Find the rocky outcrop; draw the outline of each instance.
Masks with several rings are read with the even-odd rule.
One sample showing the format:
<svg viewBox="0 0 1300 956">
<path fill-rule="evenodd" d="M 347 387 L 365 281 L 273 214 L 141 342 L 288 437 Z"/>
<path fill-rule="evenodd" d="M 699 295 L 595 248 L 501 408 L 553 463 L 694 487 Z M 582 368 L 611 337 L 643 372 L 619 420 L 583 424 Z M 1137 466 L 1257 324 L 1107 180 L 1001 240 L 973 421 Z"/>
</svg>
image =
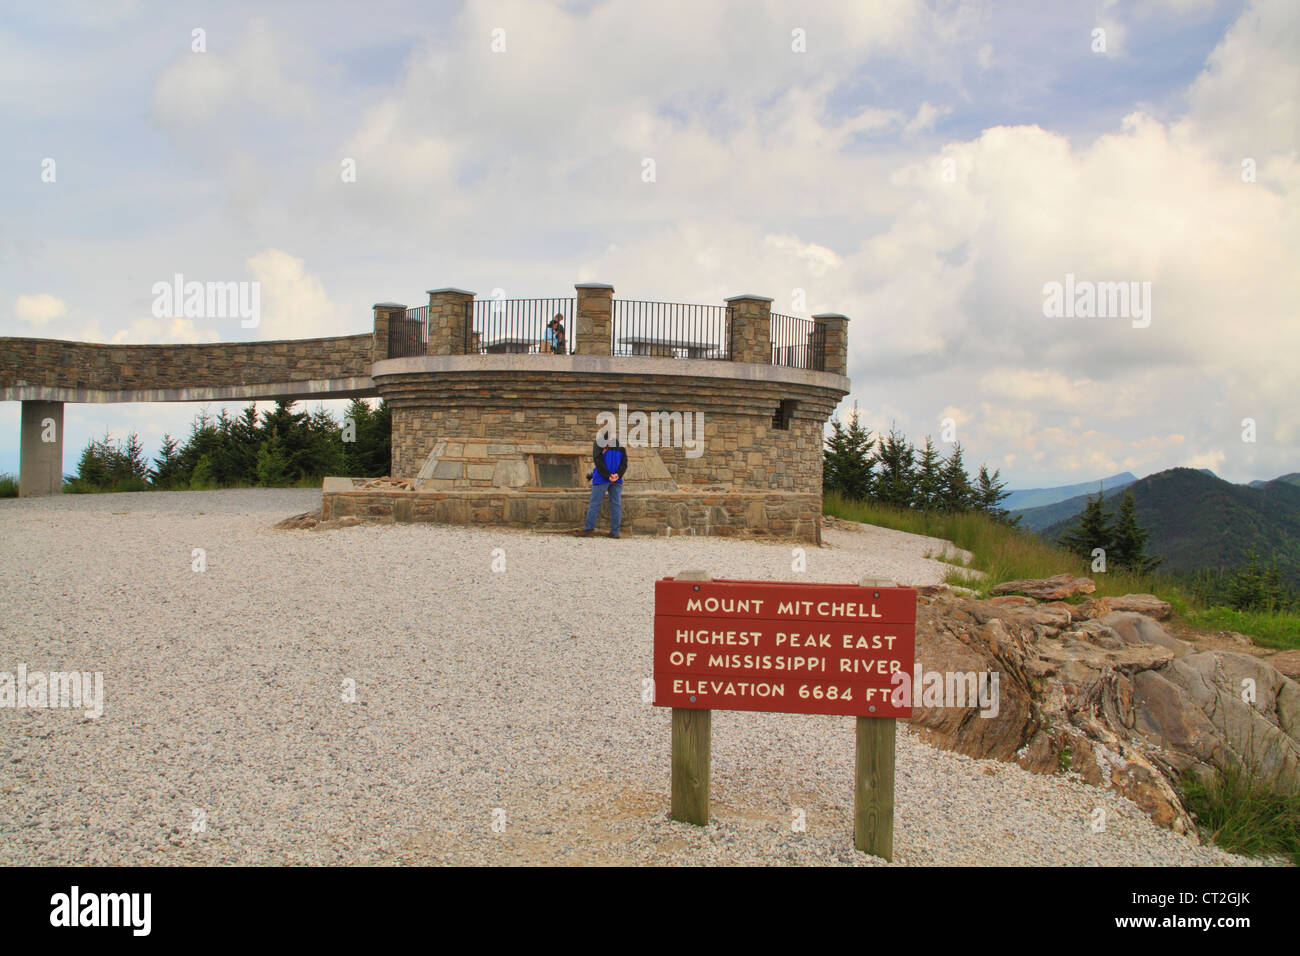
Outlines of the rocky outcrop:
<svg viewBox="0 0 1300 956">
<path fill-rule="evenodd" d="M 1113 608 L 1139 605 L 1159 613 L 1149 602 L 1102 599 L 1086 602 L 1091 618 L 1077 614 L 1081 605 L 1047 604 L 1001 597 L 982 601 L 929 587 L 919 596 L 913 724 L 934 744 L 973 756 L 1013 761 L 1032 772 L 1074 772 L 1090 784 L 1118 790 L 1165 827 L 1191 834 L 1195 831 L 1175 787 L 1185 772 L 1207 776 L 1230 767 L 1244 768 L 1279 791 L 1300 789 L 1300 685 L 1255 656 L 1224 650 L 1202 651 L 1168 634 L 1152 616 Z M 968 673 L 997 675 L 995 707 L 967 698 L 962 706 L 953 706 L 953 697 L 941 698 L 940 689 Z M 1066 587 L 1088 594 L 1079 579 L 1055 580 L 1024 589 L 1049 594 Z"/>
<path fill-rule="evenodd" d="M 1105 599 L 1113 611 L 1131 611 L 1161 620 L 1169 618 L 1173 612 L 1171 604 L 1149 594 L 1132 594 Z"/>
<path fill-rule="evenodd" d="M 1046 579 L 1028 579 L 1006 582 L 993 588 L 990 592 L 996 595 L 1023 595 L 1042 600 L 1059 600 L 1081 594 L 1095 593 L 1096 585 L 1091 579 L 1062 574 Z"/>
</svg>

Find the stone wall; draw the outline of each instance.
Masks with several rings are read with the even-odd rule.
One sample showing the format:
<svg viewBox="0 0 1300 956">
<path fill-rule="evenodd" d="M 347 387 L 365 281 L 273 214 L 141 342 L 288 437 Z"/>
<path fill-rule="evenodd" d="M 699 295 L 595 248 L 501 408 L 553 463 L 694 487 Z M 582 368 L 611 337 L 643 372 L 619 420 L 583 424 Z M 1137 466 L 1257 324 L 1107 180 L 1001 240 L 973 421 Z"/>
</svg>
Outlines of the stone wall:
<svg viewBox="0 0 1300 956">
<path fill-rule="evenodd" d="M 546 441 L 540 442 L 490 441 L 466 436 L 449 436 L 436 442 L 414 480 L 414 488 L 420 490 L 455 490 L 471 488 L 501 488 L 518 489 L 543 487 L 538 464 L 560 456 L 570 468 L 571 483 L 563 487 L 584 487 L 593 465 L 591 445 Z M 643 490 L 679 490 L 655 448 L 629 448 L 629 467 L 624 481 L 630 493 Z"/>
<path fill-rule="evenodd" d="M 392 475 L 414 478 L 438 442 L 456 438 L 515 442 L 544 439 L 548 444 L 571 444 L 590 449 L 601 412 L 617 413 L 621 402 L 631 411 L 691 413 L 692 424 L 702 417 L 704 428 L 702 455 L 692 458 L 689 447 L 667 445 L 661 440 L 656 452 L 679 487 L 695 485 L 821 493 L 823 425 L 844 393 L 838 389 L 786 382 L 675 375 L 600 374 L 558 370 L 554 373 L 527 371 L 386 375 L 376 371 L 376 387 L 392 407 L 393 435 Z M 774 428 L 774 416 L 783 401 L 794 402 L 787 429 Z M 686 374 L 691 368 L 686 359 L 674 362 Z"/>
<path fill-rule="evenodd" d="M 589 490 L 510 491 L 493 489 L 453 491 L 333 490 L 327 487 L 322 496 L 322 521 L 351 516 L 375 522 L 428 522 L 500 526 L 531 530 L 569 531 L 581 528 L 589 499 Z M 692 534 L 709 536 L 770 537 L 820 544 L 821 495 L 753 492 L 706 493 L 696 492 L 659 492 L 637 496 L 629 486 L 623 497 L 623 532 L 629 534 L 660 535 Z M 607 503 L 603 508 L 599 529 L 607 529 Z M 332 486 L 340 479 L 325 479 Z"/>
<path fill-rule="evenodd" d="M 201 388 L 369 377 L 372 362 L 373 334 L 340 337 L 239 343 L 164 345 L 114 345 L 28 338 L 0 338 L 0 388 L 39 386 L 106 391 L 134 391 Z"/>
</svg>

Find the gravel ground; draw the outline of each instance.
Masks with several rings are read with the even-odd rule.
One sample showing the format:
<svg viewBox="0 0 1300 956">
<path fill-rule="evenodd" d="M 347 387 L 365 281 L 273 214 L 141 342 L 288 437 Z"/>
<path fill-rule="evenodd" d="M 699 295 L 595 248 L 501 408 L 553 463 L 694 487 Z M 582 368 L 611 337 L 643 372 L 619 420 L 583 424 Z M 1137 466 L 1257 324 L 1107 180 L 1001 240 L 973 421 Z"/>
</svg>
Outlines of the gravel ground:
<svg viewBox="0 0 1300 956">
<path fill-rule="evenodd" d="M 693 567 L 727 577 L 792 579 L 790 546 L 697 538 L 609 540 L 426 525 L 365 526 L 322 532 L 272 530 L 274 522 L 319 505 L 316 490 L 235 490 L 0 501 L 0 669 L 101 671 L 105 682 L 105 713 L 95 721 L 68 710 L 0 709 L 0 864 L 652 863 L 669 864 L 882 864 L 852 849 L 853 724 L 849 718 L 719 712 L 713 715 L 713 824 L 700 829 L 669 821 L 669 711 L 642 702 L 642 681 L 650 677 L 654 579 Z M 894 862 L 905 865 L 1221 865 L 1248 862 L 1155 827 L 1129 802 L 1067 778 L 1040 776 L 930 748 L 899 724 Z M 945 567 L 922 556 L 939 548 L 934 540 L 874 528 L 827 533 L 828 547 L 807 549 L 807 580 L 852 582 L 866 574 L 916 584 L 937 582 Z M 191 570 L 194 548 L 206 549 L 206 571 Z M 356 702 L 342 701 L 344 680 L 355 680 Z M 1095 808 L 1105 809 L 1105 829 L 1092 833 Z M 505 571 L 491 570 L 497 548 L 503 549 Z M 806 831 L 792 831 L 796 811 L 804 812 Z"/>
</svg>

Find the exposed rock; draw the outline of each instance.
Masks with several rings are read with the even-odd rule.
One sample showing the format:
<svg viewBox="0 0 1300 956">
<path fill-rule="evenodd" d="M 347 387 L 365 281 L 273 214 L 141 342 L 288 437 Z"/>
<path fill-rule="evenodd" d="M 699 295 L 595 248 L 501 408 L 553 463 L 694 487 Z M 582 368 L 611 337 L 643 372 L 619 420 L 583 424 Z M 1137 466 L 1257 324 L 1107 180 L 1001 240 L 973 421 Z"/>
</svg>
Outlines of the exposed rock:
<svg viewBox="0 0 1300 956">
<path fill-rule="evenodd" d="M 1203 775 L 1240 766 L 1278 790 L 1300 788 L 1300 686 L 1261 658 L 1225 650 L 1194 652 L 1192 645 L 1171 636 L 1153 618 L 1138 612 L 1109 610 L 1099 618 L 1075 619 L 1076 606 L 968 598 L 937 592 L 918 608 L 913 723 L 930 742 L 968 755 L 1013 761 L 1034 772 L 1073 772 L 1096 786 L 1117 789 L 1165 827 L 1194 835 L 1194 827 L 1175 789 L 1185 771 Z M 947 687 L 984 688 L 982 699 L 942 699 Z M 960 674 L 995 675 L 968 682 Z M 1099 600 L 1090 611 L 1106 610 Z"/>
<path fill-rule="evenodd" d="M 1134 612 L 1163 621 L 1172 615 L 1172 607 L 1170 603 L 1149 594 L 1129 594 L 1118 597 L 1107 598 L 1111 610 Z"/>
<path fill-rule="evenodd" d="M 1111 612 L 1112 607 L 1108 598 L 1088 598 L 1079 604 L 1070 606 L 1073 620 L 1087 620 L 1101 617 Z"/>
<path fill-rule="evenodd" d="M 1101 623 L 1113 629 L 1126 644 L 1147 643 L 1159 644 L 1174 651 L 1174 657 L 1180 657 L 1192 653 L 1193 647 L 1187 642 L 1173 637 L 1152 619 L 1141 613 L 1129 611 L 1114 611 L 1099 619 Z"/>
<path fill-rule="evenodd" d="M 293 516 L 278 523 L 275 527 L 280 529 L 293 530 L 311 529 L 319 523 L 321 516 L 321 510 L 317 510 Z"/>
<path fill-rule="evenodd" d="M 354 516 L 346 516 L 326 521 L 321 521 L 321 510 L 314 511 L 297 515 L 279 522 L 275 527 L 280 529 L 321 531 L 354 526 L 361 524 L 361 519 Z"/>
<path fill-rule="evenodd" d="M 1046 579 L 1027 579 L 1011 581 L 995 586 L 990 592 L 997 595 L 1020 594 L 1046 601 L 1058 600 L 1081 594 L 1095 593 L 1096 585 L 1091 579 L 1062 574 Z"/>
<path fill-rule="evenodd" d="M 1266 658 L 1267 663 L 1284 675 L 1294 680 L 1300 679 L 1300 649 L 1293 649 L 1279 652 Z"/>
<path fill-rule="evenodd" d="M 1005 595 L 990 599 L 989 603 L 998 607 L 1032 606 L 1038 604 L 1035 599 L 1021 595 Z"/>
</svg>

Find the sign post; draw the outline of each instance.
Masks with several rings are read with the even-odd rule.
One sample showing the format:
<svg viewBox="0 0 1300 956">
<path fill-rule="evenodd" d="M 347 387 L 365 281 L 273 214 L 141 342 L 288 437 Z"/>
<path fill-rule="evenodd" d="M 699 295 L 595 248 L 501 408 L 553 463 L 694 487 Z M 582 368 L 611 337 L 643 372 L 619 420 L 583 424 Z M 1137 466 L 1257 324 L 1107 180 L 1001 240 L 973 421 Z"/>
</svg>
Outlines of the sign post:
<svg viewBox="0 0 1300 956">
<path fill-rule="evenodd" d="M 711 748 L 711 711 L 674 707 L 672 711 L 671 766 L 671 819 L 703 826 L 708 825 L 710 812 Z M 692 571 L 678 574 L 677 581 L 708 581 L 712 579 L 708 572 Z"/>
<path fill-rule="evenodd" d="M 914 658 L 916 590 L 876 579 L 864 579 L 858 586 L 712 579 L 707 572 L 688 572 L 656 581 L 654 652 L 655 705 L 672 707 L 672 819 L 707 826 L 710 808 L 711 710 L 720 709 L 854 716 L 856 720 L 856 775 L 854 793 L 854 842 L 858 849 L 892 860 L 896 717 L 911 717 L 910 704 L 895 703 L 892 695 L 899 673 L 911 684 Z"/>
</svg>

